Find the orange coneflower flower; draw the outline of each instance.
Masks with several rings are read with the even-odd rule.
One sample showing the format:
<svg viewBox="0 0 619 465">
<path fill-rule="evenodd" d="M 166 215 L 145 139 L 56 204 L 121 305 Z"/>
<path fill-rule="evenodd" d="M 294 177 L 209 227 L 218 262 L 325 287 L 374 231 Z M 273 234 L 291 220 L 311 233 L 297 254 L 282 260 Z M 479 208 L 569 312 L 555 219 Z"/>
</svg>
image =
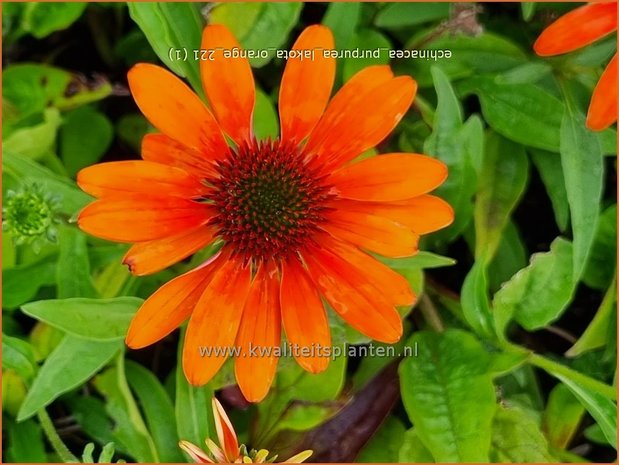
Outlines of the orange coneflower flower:
<svg viewBox="0 0 619 465">
<path fill-rule="evenodd" d="M 278 456 L 268 457 L 269 451 L 262 449 L 257 451 L 253 450 L 248 451 L 244 445 L 239 445 L 237 437 L 233 427 L 223 408 L 217 399 L 213 397 L 212 402 L 212 408 L 219 442 L 219 446 L 209 438 L 204 441 L 211 455 L 189 441 L 181 440 L 178 445 L 197 463 L 263 463 L 267 462 L 272 463 Z M 308 459 L 312 454 L 312 450 L 306 450 L 288 459 L 283 463 L 301 463 Z"/>
<path fill-rule="evenodd" d="M 317 52 L 314 60 L 291 58 L 285 68 L 279 96 L 281 137 L 272 141 L 256 141 L 251 130 L 255 93 L 251 67 L 245 58 L 225 58 L 225 52 L 240 46 L 225 26 L 211 24 L 204 29 L 202 48 L 216 51 L 200 64 L 203 84 L 212 111 L 179 79 L 159 66 L 138 63 L 128 74 L 131 92 L 142 112 L 161 133 L 144 137 L 141 161 L 108 162 L 80 171 L 77 183 L 87 192 L 99 198 L 80 213 L 78 223 L 83 230 L 109 240 L 134 243 L 123 260 L 136 276 L 156 272 L 190 255 L 218 239 L 224 246 L 207 263 L 166 283 L 142 305 L 131 324 L 125 342 L 134 349 L 156 342 L 189 318 L 183 353 L 183 369 L 190 383 L 198 386 L 209 381 L 230 354 L 222 349 L 238 347 L 244 356 L 235 356 L 235 374 L 245 398 L 255 402 L 265 397 L 274 376 L 282 325 L 290 345 L 298 348 L 293 355 L 304 369 L 318 373 L 326 368 L 330 359 L 317 347 L 330 347 L 330 331 L 323 298 L 354 328 L 374 339 L 391 343 L 400 339 L 403 325 L 395 306 L 411 305 L 415 298 L 406 280 L 365 251 L 392 257 L 410 256 L 417 252 L 419 236 L 450 225 L 454 212 L 446 202 L 427 193 L 442 183 L 448 174 L 443 162 L 418 154 L 392 153 L 354 162 L 355 158 L 384 139 L 409 109 L 416 92 L 416 82 L 408 76 L 394 77 L 388 66 L 371 66 L 359 72 L 329 101 L 335 73 L 335 60 Z M 326 26 L 310 26 L 297 39 L 294 49 L 333 49 L 333 36 Z M 200 349 L 207 346 L 216 349 L 207 356 Z M 252 346 L 264 352 L 251 355 Z"/>
<path fill-rule="evenodd" d="M 610 3 L 593 3 L 582 6 L 564 15 L 545 29 L 534 44 L 534 51 L 541 56 L 551 56 L 570 52 L 588 45 L 609 34 L 617 29 L 617 2 Z M 587 127 L 596 131 L 601 131 L 617 121 L 617 55 L 615 54 L 603 73 L 593 92 L 586 121 Z"/>
</svg>

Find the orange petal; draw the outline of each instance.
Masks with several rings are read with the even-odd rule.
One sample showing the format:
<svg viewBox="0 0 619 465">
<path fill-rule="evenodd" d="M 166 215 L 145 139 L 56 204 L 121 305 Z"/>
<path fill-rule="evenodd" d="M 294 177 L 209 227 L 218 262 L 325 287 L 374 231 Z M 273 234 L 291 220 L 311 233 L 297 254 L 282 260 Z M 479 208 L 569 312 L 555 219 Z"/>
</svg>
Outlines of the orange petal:
<svg viewBox="0 0 619 465">
<path fill-rule="evenodd" d="M 199 98 L 188 86 L 172 73 L 158 66 L 144 63 L 139 63 L 128 72 L 128 80 L 132 95 L 141 111 L 154 126 L 169 137 L 189 147 L 208 153 L 227 153 L 228 149 L 226 142 L 215 119 L 208 109 Z"/>
<path fill-rule="evenodd" d="M 215 256 L 204 265 L 175 278 L 161 287 L 143 303 L 131 322 L 126 338 L 126 342 L 129 347 L 135 349 L 143 348 L 156 342 L 164 337 L 174 330 L 190 316 L 195 306 L 214 273 L 221 265 L 220 256 Z"/>
<path fill-rule="evenodd" d="M 617 29 L 617 5 L 615 1 L 611 3 L 591 3 L 577 8 L 562 16 L 545 29 L 538 38 L 533 47 L 536 53 L 541 56 L 550 56 L 570 52 L 590 44 Z"/>
<path fill-rule="evenodd" d="M 320 247 L 333 253 L 370 278 L 371 282 L 395 305 L 403 306 L 412 305 L 415 301 L 415 296 L 411 289 L 407 280 L 401 275 L 371 256 L 360 250 L 356 247 L 328 235 L 324 235 L 319 237 L 317 241 Z"/>
<path fill-rule="evenodd" d="M 338 195 L 342 197 L 359 200 L 380 201 L 395 201 L 409 199 L 432 190 L 442 183 L 447 178 L 447 166 L 439 160 L 424 155 L 397 153 L 392 153 L 369 158 L 342 168 L 336 171 L 328 178 L 327 182 L 333 183 Z"/>
<path fill-rule="evenodd" d="M 237 336 L 236 345 L 244 355 L 235 359 L 235 375 L 241 391 L 246 399 L 251 402 L 259 402 L 266 396 L 274 378 L 278 360 L 275 351 L 280 345 L 281 337 L 281 317 L 279 301 L 279 278 L 277 270 L 274 265 L 264 265 L 259 268 L 252 285 L 243 313 L 243 317 Z"/>
<path fill-rule="evenodd" d="M 179 168 L 198 178 L 212 177 L 216 174 L 214 162 L 226 153 L 211 153 L 199 152 L 196 150 L 185 146 L 162 134 L 148 134 L 144 136 L 142 143 L 142 159 L 170 166 Z"/>
<path fill-rule="evenodd" d="M 190 198 L 199 196 L 205 192 L 205 186 L 200 183 L 198 179 L 181 169 L 147 161 L 132 160 L 96 164 L 83 169 L 78 173 L 77 182 L 81 189 L 96 197 L 104 197 L 125 192 L 148 195 L 163 192 L 167 195 L 177 197 Z"/>
<path fill-rule="evenodd" d="M 203 32 L 201 49 L 209 51 L 207 60 L 200 60 L 200 68 L 203 87 L 219 123 L 223 130 L 238 144 L 244 141 L 249 142 L 252 136 L 252 117 L 255 100 L 255 91 L 253 75 L 247 58 L 224 56 L 235 50 L 240 51 L 240 45 L 229 30 L 223 25 L 208 25 Z"/>
<path fill-rule="evenodd" d="M 289 58 L 286 65 L 282 79 L 279 96 L 279 108 L 281 127 L 281 137 L 283 141 L 299 142 L 307 137 L 320 118 L 327 105 L 334 81 L 336 65 L 335 58 L 324 58 L 323 49 L 334 49 L 334 40 L 331 32 L 326 26 L 314 25 L 306 28 L 301 34 L 291 50 L 298 50 L 299 55 L 311 50 L 314 55 L 313 59 L 302 56 Z"/>
<path fill-rule="evenodd" d="M 312 279 L 321 292 L 337 313 L 354 328 L 369 337 L 389 344 L 398 341 L 402 334 L 402 321 L 393 304 L 383 295 L 383 291 L 375 287 L 367 277 L 357 269 L 342 259 L 330 252 L 314 248 L 303 255 Z"/>
<path fill-rule="evenodd" d="M 217 229 L 209 225 L 203 225 L 196 228 L 181 232 L 175 235 L 156 240 L 137 243 L 132 246 L 127 252 L 123 259 L 123 264 L 128 265 L 130 272 L 135 275 L 141 276 L 157 272 L 193 254 L 213 241 L 217 233 Z"/>
<path fill-rule="evenodd" d="M 599 81 L 594 90 L 589 108 L 586 123 L 587 127 L 595 131 L 601 131 L 617 121 L 617 55 L 615 55 L 603 73 Z"/>
<path fill-rule="evenodd" d="M 219 401 L 213 397 L 212 402 L 212 408 L 214 417 L 214 421 L 218 437 L 220 444 L 229 463 L 234 463 L 239 456 L 239 446 L 236 434 L 232 425 L 225 411 Z"/>
<path fill-rule="evenodd" d="M 88 205 L 79 213 L 78 224 L 81 229 L 90 234 L 108 240 L 122 242 L 140 242 L 158 239 L 200 226 L 210 218 L 212 210 L 210 206 L 189 200 L 171 197 L 153 197 L 127 196 L 122 198 L 107 198 L 96 201 Z"/>
<path fill-rule="evenodd" d="M 400 257 L 411 256 L 417 252 L 419 236 L 409 228 L 388 218 L 362 212 L 336 210 L 330 212 L 326 215 L 329 221 L 321 226 L 324 230 L 338 237 L 354 244 L 362 248 L 367 249 L 388 257 Z"/>
<path fill-rule="evenodd" d="M 288 340 L 296 360 L 303 369 L 313 373 L 317 373 L 325 370 L 329 363 L 329 357 L 323 356 L 325 348 L 330 348 L 331 340 L 328 319 L 318 291 L 297 259 L 293 258 L 282 265 L 282 272 L 280 298 L 283 325 Z"/>
<path fill-rule="evenodd" d="M 326 172 L 338 167 L 351 160 L 366 150 L 375 146 L 389 134 L 408 110 L 414 98 L 417 86 L 414 80 L 407 75 L 385 80 L 387 76 L 384 66 L 366 68 L 353 77 L 337 94 L 327 108 L 323 116 L 310 136 L 305 150 L 307 154 L 315 156 Z"/>
<path fill-rule="evenodd" d="M 422 195 L 410 199 L 394 202 L 371 202 L 341 199 L 330 202 L 329 207 L 346 211 L 369 214 L 384 217 L 408 227 L 417 234 L 421 235 L 433 232 L 450 225 L 454 218 L 454 211 L 448 203 L 437 197 L 429 195 Z"/>
<path fill-rule="evenodd" d="M 193 385 L 202 385 L 208 382 L 218 371 L 230 354 L 239 328 L 245 301 L 249 291 L 250 285 L 251 271 L 249 266 L 243 266 L 237 259 L 229 259 L 215 274 L 196 305 L 189 322 L 183 349 L 183 369 L 188 380 Z M 209 349 L 210 353 L 202 352 Z"/>
</svg>

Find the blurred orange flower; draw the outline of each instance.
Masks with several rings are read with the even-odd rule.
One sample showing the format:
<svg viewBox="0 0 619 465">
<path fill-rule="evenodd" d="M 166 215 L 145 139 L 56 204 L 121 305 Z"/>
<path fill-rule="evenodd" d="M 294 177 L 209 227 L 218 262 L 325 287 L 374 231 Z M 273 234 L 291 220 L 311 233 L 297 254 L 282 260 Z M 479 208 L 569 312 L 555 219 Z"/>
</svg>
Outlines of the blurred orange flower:
<svg viewBox="0 0 619 465">
<path fill-rule="evenodd" d="M 610 3 L 593 3 L 582 6 L 562 16 L 543 31 L 533 46 L 535 51 L 539 56 L 551 56 L 570 52 L 588 45 L 617 30 L 617 2 Z M 603 73 L 593 93 L 588 112 L 586 124 L 588 128 L 597 131 L 603 130 L 617 121 L 617 55 L 615 54 Z"/>
<path fill-rule="evenodd" d="M 444 163 L 426 156 L 406 153 L 392 153 L 355 161 L 360 154 L 382 142 L 407 112 L 416 94 L 416 82 L 408 76 L 394 77 L 388 66 L 370 66 L 352 77 L 329 102 L 335 75 L 335 60 L 319 52 L 334 47 L 332 33 L 324 26 L 309 26 L 293 45 L 295 50 L 317 50 L 314 60 L 290 58 L 286 65 L 279 94 L 280 139 L 257 141 L 251 128 L 256 89 L 248 60 L 226 57 L 226 53 L 240 46 L 227 28 L 218 24 L 204 28 L 202 48 L 215 51 L 200 63 L 204 90 L 210 103 L 210 109 L 179 78 L 159 66 L 138 63 L 128 74 L 130 89 L 141 111 L 162 134 L 147 134 L 142 145 L 142 160 L 105 163 L 83 169 L 77 177 L 80 188 L 98 198 L 80 212 L 78 223 L 84 231 L 107 240 L 134 243 L 123 259 L 133 273 L 140 276 L 162 270 L 218 240 L 224 246 L 206 263 L 160 287 L 141 307 L 130 325 L 126 341 L 131 348 L 141 348 L 160 340 L 189 318 L 183 353 L 183 369 L 190 383 L 200 385 L 208 382 L 231 354 L 227 349 L 237 347 L 234 373 L 246 399 L 257 402 L 265 396 L 274 377 L 282 325 L 289 343 L 299 348 L 294 355 L 301 367 L 315 373 L 326 369 L 330 358 L 316 349 L 331 345 L 329 324 L 322 298 L 355 329 L 376 340 L 393 343 L 402 336 L 402 322 L 395 306 L 412 305 L 415 299 L 406 279 L 368 254 L 366 250 L 390 257 L 411 256 L 417 252 L 419 236 L 447 226 L 453 221 L 453 209 L 444 201 L 427 193 L 443 183 L 448 173 Z M 201 349 L 214 348 L 207 357 Z"/>
<path fill-rule="evenodd" d="M 272 463 L 278 456 L 268 458 L 269 451 L 262 449 L 258 451 L 253 450 L 248 451 L 244 445 L 239 446 L 237 436 L 231 423 L 223 408 L 217 399 L 213 397 L 212 402 L 212 408 L 219 442 L 219 446 L 208 437 L 205 442 L 211 455 L 189 441 L 181 440 L 178 445 L 197 463 L 263 463 L 267 462 Z M 302 463 L 312 455 L 312 451 L 306 450 L 288 459 L 283 463 Z"/>
</svg>

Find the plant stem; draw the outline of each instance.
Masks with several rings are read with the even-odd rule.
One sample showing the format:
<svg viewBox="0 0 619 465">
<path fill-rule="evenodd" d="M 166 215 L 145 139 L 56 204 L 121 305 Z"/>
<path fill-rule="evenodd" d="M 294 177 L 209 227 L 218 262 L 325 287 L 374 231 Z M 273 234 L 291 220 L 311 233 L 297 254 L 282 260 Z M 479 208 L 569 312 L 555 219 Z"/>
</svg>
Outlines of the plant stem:
<svg viewBox="0 0 619 465">
<path fill-rule="evenodd" d="M 617 393 L 615 388 L 590 377 L 576 371 L 560 363 L 551 360 L 537 354 L 531 354 L 529 360 L 531 364 L 546 371 L 550 374 L 556 377 L 566 377 L 579 384 L 609 399 L 613 400 L 617 400 Z"/>
<path fill-rule="evenodd" d="M 63 442 L 57 433 L 49 416 L 44 408 L 36 412 L 44 432 L 48 440 L 57 454 L 64 463 L 79 463 L 79 460 L 74 456 Z"/>
</svg>

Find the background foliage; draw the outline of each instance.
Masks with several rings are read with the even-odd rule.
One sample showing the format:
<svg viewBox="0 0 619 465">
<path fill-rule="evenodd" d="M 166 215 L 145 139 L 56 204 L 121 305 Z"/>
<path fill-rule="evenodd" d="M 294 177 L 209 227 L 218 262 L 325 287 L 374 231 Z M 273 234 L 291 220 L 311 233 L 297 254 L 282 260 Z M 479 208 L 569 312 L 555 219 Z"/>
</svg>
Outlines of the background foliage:
<svg viewBox="0 0 619 465">
<path fill-rule="evenodd" d="M 614 36 L 574 53 L 551 59 L 536 58 L 530 47 L 542 28 L 575 4 L 334 3 L 330 4 L 270 3 L 190 4 L 180 3 L 3 3 L 3 216 L 2 371 L 4 460 L 13 462 L 84 461 L 109 461 L 175 462 L 187 460 L 176 446 L 179 437 L 200 444 L 213 431 L 209 399 L 216 390 L 225 402 L 243 441 L 256 448 L 265 447 L 283 456 L 312 447 L 315 461 L 418 462 L 570 462 L 615 460 L 616 441 L 616 130 L 593 133 L 584 128 L 584 115 L 593 86 L 616 47 Z M 209 251 L 152 276 L 135 279 L 119 264 L 126 247 L 85 236 L 71 220 L 90 199 L 74 185 L 76 171 L 95 162 L 138 158 L 141 136 L 153 129 L 139 113 L 127 91 L 126 70 L 137 61 L 162 62 L 200 91 L 197 62 L 169 61 L 168 48 L 197 48 L 205 21 L 225 22 L 247 49 L 288 48 L 305 25 L 321 22 L 332 28 L 338 49 L 452 50 L 451 59 L 379 59 L 339 59 L 337 86 L 370 63 L 389 63 L 398 74 L 411 74 L 421 86 L 413 108 L 379 151 L 412 151 L 436 156 L 449 166 L 449 179 L 438 191 L 457 211 L 454 225 L 425 239 L 415 258 L 384 261 L 407 277 L 421 298 L 406 320 L 406 333 L 396 350 L 409 346 L 418 355 L 405 358 L 341 357 L 323 375 L 309 375 L 288 359 L 281 360 L 275 386 L 263 404 L 249 406 L 241 399 L 228 364 L 206 388 L 189 387 L 177 363 L 178 331 L 150 349 L 129 352 L 122 341 L 134 311 L 159 285 L 202 261 Z M 277 135 L 276 97 L 284 61 L 258 58 L 252 62 L 259 88 L 254 129 L 260 137 Z M 26 221 L 16 199 L 34 198 L 46 228 L 36 237 L 23 235 Z M 364 344 L 368 341 L 333 317 L 332 328 L 336 344 Z M 23 222 L 11 224 L 12 213 Z"/>
</svg>

